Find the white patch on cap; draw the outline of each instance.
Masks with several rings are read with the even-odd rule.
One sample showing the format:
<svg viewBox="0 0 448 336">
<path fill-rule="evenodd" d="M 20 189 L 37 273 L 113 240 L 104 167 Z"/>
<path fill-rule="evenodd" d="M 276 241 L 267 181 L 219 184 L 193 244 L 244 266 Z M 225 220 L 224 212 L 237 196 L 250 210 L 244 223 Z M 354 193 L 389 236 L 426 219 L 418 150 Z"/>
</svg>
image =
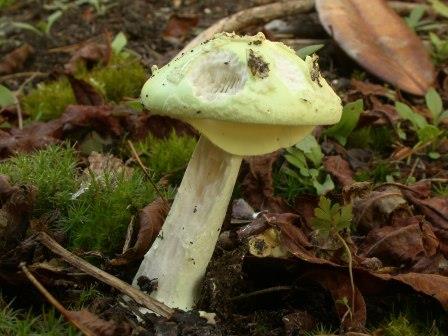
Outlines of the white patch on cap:
<svg viewBox="0 0 448 336">
<path fill-rule="evenodd" d="M 201 60 L 197 64 L 188 76 L 193 86 L 194 94 L 199 97 L 208 100 L 222 99 L 234 95 L 243 89 L 248 77 L 247 69 L 246 65 L 240 62 L 237 56 L 231 52 L 214 52 L 209 54 Z"/>
<path fill-rule="evenodd" d="M 297 91 L 301 89 L 306 87 L 306 81 L 304 76 L 302 72 L 293 62 L 281 55 L 276 54 L 274 57 L 275 64 L 277 69 L 279 78 L 283 81 L 286 86 L 293 91 Z"/>
</svg>

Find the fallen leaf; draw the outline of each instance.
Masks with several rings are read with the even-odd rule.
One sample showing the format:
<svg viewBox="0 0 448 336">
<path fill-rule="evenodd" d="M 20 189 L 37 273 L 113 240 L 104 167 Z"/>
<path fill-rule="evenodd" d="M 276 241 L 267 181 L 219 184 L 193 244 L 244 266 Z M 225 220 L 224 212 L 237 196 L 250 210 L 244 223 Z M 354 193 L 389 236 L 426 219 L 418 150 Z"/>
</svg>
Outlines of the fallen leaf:
<svg viewBox="0 0 448 336">
<path fill-rule="evenodd" d="M 130 325 L 123 322 L 119 324 L 112 320 L 107 321 L 102 319 L 101 318 L 85 309 L 78 311 L 66 311 L 66 314 L 69 319 L 78 323 L 81 324 L 94 335 L 101 336 L 111 336 L 120 335 L 124 336 L 131 335 L 132 329 Z"/>
<path fill-rule="evenodd" d="M 169 41 L 176 43 L 176 44 L 182 42 L 188 35 L 193 28 L 197 26 L 199 19 L 197 16 L 184 16 L 174 15 L 170 17 L 170 18 L 162 34 L 163 38 Z"/>
<path fill-rule="evenodd" d="M 26 43 L 4 56 L 0 62 L 0 74 L 4 75 L 5 74 L 10 74 L 15 72 L 21 69 L 26 61 L 34 52 L 34 49 L 28 44 Z"/>
<path fill-rule="evenodd" d="M 139 214 L 139 231 L 135 245 L 111 261 L 111 265 L 118 266 L 127 264 L 132 261 L 142 258 L 149 249 L 152 243 L 157 236 L 168 214 L 170 207 L 164 199 L 158 198 L 142 209 Z"/>
<path fill-rule="evenodd" d="M 285 202 L 279 197 L 274 195 L 274 190 L 272 174 L 272 166 L 279 156 L 279 152 L 275 152 L 270 154 L 260 156 L 250 157 L 244 160 L 248 163 L 248 172 L 244 177 L 242 183 L 241 183 L 245 200 L 254 208 L 260 210 L 268 210 L 276 213 L 280 213 L 287 208 Z"/>
<path fill-rule="evenodd" d="M 24 237 L 29 224 L 29 217 L 32 211 L 36 195 L 35 189 L 30 186 L 11 186 L 8 176 L 0 175 L 0 251 L 0 255 L 16 246 Z"/>
<path fill-rule="evenodd" d="M 428 224 L 420 222 L 419 218 L 412 217 L 402 220 L 410 224 L 402 227 L 385 226 L 371 230 L 366 238 L 370 246 L 366 247 L 365 255 L 369 257 L 377 257 L 388 266 L 397 265 L 395 266 L 410 265 L 415 263 L 422 257 L 433 257 L 437 251 L 438 241 Z"/>
<path fill-rule="evenodd" d="M 103 98 L 96 90 L 92 85 L 83 80 L 75 78 L 75 77 L 69 74 L 67 76 L 69 80 L 71 86 L 77 102 L 79 105 L 100 106 L 105 103 Z"/>
<path fill-rule="evenodd" d="M 413 288 L 415 291 L 423 293 L 438 300 L 441 304 L 444 309 L 448 309 L 448 277 L 442 276 L 443 275 L 431 274 L 409 273 L 402 274 L 395 275 L 383 274 L 374 274 L 376 277 L 387 280 L 395 280 L 405 284 Z"/>
<path fill-rule="evenodd" d="M 315 281 L 327 290 L 329 291 L 333 299 L 338 315 L 345 330 L 349 330 L 353 331 L 362 330 L 365 325 L 367 317 L 366 314 L 366 305 L 362 294 L 355 283 L 355 308 L 351 307 L 352 314 L 350 314 L 348 306 L 342 302 L 346 301 L 348 305 L 352 300 L 352 289 L 348 273 L 341 270 L 333 270 L 319 269 L 319 270 L 307 272 L 305 278 Z"/>
<path fill-rule="evenodd" d="M 76 71 L 79 61 L 84 61 L 92 63 L 99 63 L 106 64 L 109 62 L 111 55 L 111 51 L 110 38 L 106 36 L 106 42 L 90 42 L 81 46 L 79 49 L 74 52 L 70 60 L 65 66 L 66 71 L 72 74 Z"/>
<path fill-rule="evenodd" d="M 388 94 L 388 91 L 384 86 L 370 83 L 352 78 L 351 81 L 351 85 L 364 96 L 369 96 L 371 95 L 384 97 L 388 97 L 387 92 Z"/>
<path fill-rule="evenodd" d="M 348 162 L 339 155 L 334 156 L 329 156 L 325 157 L 323 163 L 326 171 L 335 177 L 338 181 L 343 187 L 350 185 L 354 182 L 353 178 L 354 174 L 350 167 Z"/>
<path fill-rule="evenodd" d="M 418 37 L 406 24 L 387 4 L 385 0 L 335 0 L 331 1 L 323 0 L 316 0 L 316 7 L 321 22 L 327 31 L 347 53 L 351 57 L 372 73 L 405 91 L 418 95 L 424 95 L 432 85 L 435 79 L 435 71 L 429 56 L 422 42 Z"/>
</svg>

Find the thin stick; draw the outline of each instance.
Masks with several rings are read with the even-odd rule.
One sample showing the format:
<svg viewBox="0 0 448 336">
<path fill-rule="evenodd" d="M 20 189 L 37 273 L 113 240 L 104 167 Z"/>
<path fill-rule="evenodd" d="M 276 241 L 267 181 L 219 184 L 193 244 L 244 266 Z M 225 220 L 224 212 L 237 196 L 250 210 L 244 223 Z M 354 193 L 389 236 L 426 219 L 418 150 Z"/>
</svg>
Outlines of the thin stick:
<svg viewBox="0 0 448 336">
<path fill-rule="evenodd" d="M 133 144 L 130 140 L 127 140 L 128 144 L 135 159 L 147 177 L 153 187 L 158 195 L 162 200 L 168 204 L 168 202 L 156 184 L 152 179 L 151 175 L 149 174 L 148 169 L 142 162 Z"/>
<path fill-rule="evenodd" d="M 336 237 L 340 240 L 343 245 L 345 250 L 346 250 L 348 257 L 348 262 L 349 274 L 351 286 L 352 295 L 351 300 L 351 310 L 353 314 L 355 310 L 355 287 L 353 273 L 353 264 L 352 255 L 350 249 L 348 245 L 341 235 L 337 232 L 336 233 Z"/>
<path fill-rule="evenodd" d="M 228 31 L 226 32 L 238 31 L 251 25 L 266 23 L 277 18 L 300 13 L 306 13 L 311 11 L 314 6 L 314 0 L 293 0 L 295 1 L 279 2 L 255 7 L 243 10 L 220 20 L 202 32 L 192 40 L 181 50 L 180 54 L 189 50 L 203 42 L 213 37 L 214 34 L 221 32 Z"/>
<path fill-rule="evenodd" d="M 41 231 L 37 237 L 38 241 L 44 245 L 54 253 L 60 256 L 63 260 L 86 273 L 118 290 L 131 298 L 136 302 L 141 305 L 157 314 L 169 319 L 175 311 L 162 303 L 154 299 L 142 292 L 138 289 L 102 270 L 92 265 L 75 255 L 65 249 L 47 234 Z"/>
<path fill-rule="evenodd" d="M 27 268 L 23 262 L 20 266 L 25 275 L 28 279 L 38 290 L 52 306 L 53 306 L 63 315 L 66 320 L 72 324 L 81 331 L 87 336 L 97 336 L 91 330 L 75 319 L 71 319 L 70 313 L 52 294 L 47 291 L 45 287 L 41 284 Z"/>
</svg>

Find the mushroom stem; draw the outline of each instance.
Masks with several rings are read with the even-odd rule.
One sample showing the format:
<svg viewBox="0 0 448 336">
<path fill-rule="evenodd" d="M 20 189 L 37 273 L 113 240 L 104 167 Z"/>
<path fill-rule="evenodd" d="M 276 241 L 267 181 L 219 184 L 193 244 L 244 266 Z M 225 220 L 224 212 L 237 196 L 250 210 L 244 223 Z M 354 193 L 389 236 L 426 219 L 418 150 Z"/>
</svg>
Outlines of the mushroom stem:
<svg viewBox="0 0 448 336">
<path fill-rule="evenodd" d="M 190 311 L 198 298 L 200 290 L 200 284 L 213 253 L 232 193 L 243 157 L 228 153 L 213 144 L 206 138 L 202 136 L 199 141 L 190 161 L 169 213 L 160 233 L 147 253 L 134 279 L 134 285 L 140 276 L 145 276 L 150 279 L 157 279 L 157 289 L 151 293 L 151 296 L 171 307 Z"/>
</svg>

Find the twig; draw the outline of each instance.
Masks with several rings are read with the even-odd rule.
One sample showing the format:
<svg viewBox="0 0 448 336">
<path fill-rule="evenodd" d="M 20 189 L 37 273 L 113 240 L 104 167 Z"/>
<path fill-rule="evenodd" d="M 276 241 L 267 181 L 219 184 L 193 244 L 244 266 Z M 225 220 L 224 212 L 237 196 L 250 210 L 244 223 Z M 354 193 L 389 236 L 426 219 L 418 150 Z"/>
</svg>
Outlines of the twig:
<svg viewBox="0 0 448 336">
<path fill-rule="evenodd" d="M 152 298 L 131 285 L 92 265 L 68 251 L 60 245 L 46 233 L 40 232 L 37 237 L 38 241 L 44 245 L 54 253 L 60 256 L 63 260 L 86 273 L 118 290 L 132 299 L 139 304 L 159 315 L 169 319 L 173 315 L 174 310 L 162 303 Z"/>
<path fill-rule="evenodd" d="M 168 204 L 168 202 L 156 184 L 153 180 L 151 175 L 149 174 L 148 169 L 143 163 L 140 158 L 133 144 L 130 140 L 127 140 L 128 144 L 135 159 L 141 168 L 155 190 L 158 195 L 164 202 Z"/>
<path fill-rule="evenodd" d="M 129 248 L 129 247 L 133 233 L 134 223 L 135 216 L 132 216 L 129 224 L 127 229 L 125 242 L 123 246 L 122 253 L 124 254 Z"/>
<path fill-rule="evenodd" d="M 345 250 L 346 250 L 348 257 L 348 264 L 349 274 L 351 286 L 352 293 L 351 304 L 351 310 L 354 314 L 355 308 L 355 287 L 353 273 L 353 263 L 351 251 L 348 245 L 341 235 L 337 231 L 335 234 L 338 239 L 340 240 L 343 245 Z"/>
<path fill-rule="evenodd" d="M 23 272 L 28 279 L 38 290 L 52 306 L 54 306 L 64 317 L 68 321 L 81 331 L 87 336 L 96 336 L 96 334 L 92 332 L 89 328 L 87 328 L 81 323 L 75 319 L 70 316 L 70 312 L 50 293 L 46 289 L 34 276 L 27 268 L 24 263 L 21 263 L 20 266 Z"/>
<path fill-rule="evenodd" d="M 272 287 L 259 290 L 248 293 L 243 294 L 230 298 L 230 301 L 238 301 L 260 295 L 271 293 L 282 291 L 288 291 L 292 289 L 292 287 L 290 286 L 274 286 L 276 287 Z"/>
<path fill-rule="evenodd" d="M 19 130 L 23 129 L 23 118 L 22 111 L 18 97 L 22 92 L 25 86 L 36 77 L 36 73 L 33 73 L 30 77 L 26 79 L 14 93 L 14 99 L 16 107 L 18 123 Z"/>
<path fill-rule="evenodd" d="M 314 0 L 293 0 L 295 1 L 280 2 L 246 9 L 224 18 L 220 20 L 202 32 L 192 40 L 183 48 L 179 54 L 188 50 L 211 38 L 216 33 L 227 31 L 227 32 L 238 31 L 251 25 L 266 23 L 277 18 L 300 13 L 306 13 L 311 11 L 314 6 Z"/>
<path fill-rule="evenodd" d="M 48 73 L 38 72 L 21 72 L 19 73 L 15 73 L 7 75 L 1 76 L 0 78 L 0 82 L 12 79 L 23 77 L 33 76 L 38 77 L 42 77 L 50 75 Z"/>
</svg>

